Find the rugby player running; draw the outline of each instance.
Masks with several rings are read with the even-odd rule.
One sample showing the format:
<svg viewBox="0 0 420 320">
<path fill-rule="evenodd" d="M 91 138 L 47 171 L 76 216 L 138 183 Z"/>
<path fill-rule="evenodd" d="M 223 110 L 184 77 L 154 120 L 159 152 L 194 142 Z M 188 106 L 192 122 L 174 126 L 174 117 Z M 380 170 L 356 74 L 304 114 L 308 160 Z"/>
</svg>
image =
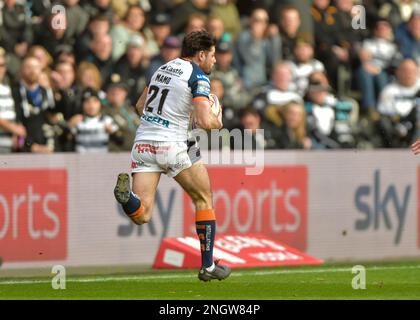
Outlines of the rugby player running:
<svg viewBox="0 0 420 320">
<path fill-rule="evenodd" d="M 216 218 L 213 206 L 212 194 L 208 172 L 201 160 L 199 149 L 195 142 L 188 142 L 188 130 L 192 119 L 198 127 L 206 130 L 219 129 L 223 127 L 221 111 L 218 117 L 212 112 L 209 100 L 210 90 L 210 82 L 208 77 L 215 63 L 215 41 L 205 30 L 189 33 L 183 40 L 181 57 L 164 64 L 155 72 L 136 105 L 137 110 L 141 116 L 141 123 L 137 132 L 131 155 L 132 161 L 132 188 L 130 188 L 130 176 L 125 173 L 119 174 L 114 191 L 115 198 L 121 204 L 124 211 L 135 224 L 141 225 L 149 222 L 152 216 L 157 187 L 162 173 L 174 178 L 190 196 L 195 206 L 196 229 L 201 247 L 202 266 L 197 277 L 204 282 L 215 279 L 224 280 L 232 273 L 230 268 L 219 264 L 213 260 L 213 249 L 216 231 Z"/>
</svg>

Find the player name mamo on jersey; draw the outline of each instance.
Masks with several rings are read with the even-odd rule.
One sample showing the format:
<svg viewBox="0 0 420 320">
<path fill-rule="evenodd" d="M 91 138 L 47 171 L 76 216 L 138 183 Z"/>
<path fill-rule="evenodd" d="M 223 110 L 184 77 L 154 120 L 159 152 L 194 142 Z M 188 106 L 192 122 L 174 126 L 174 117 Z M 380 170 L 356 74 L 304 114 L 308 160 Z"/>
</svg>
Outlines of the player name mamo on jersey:
<svg viewBox="0 0 420 320">
<path fill-rule="evenodd" d="M 158 73 L 156 76 L 155 81 L 161 83 L 165 84 L 169 84 L 169 83 L 172 79 L 171 77 L 162 75 Z"/>
<path fill-rule="evenodd" d="M 153 75 L 147 88 L 148 92 L 142 116 L 141 115 L 142 122 L 137 131 L 136 141 L 146 140 L 153 141 L 187 141 L 191 114 L 193 110 L 193 105 L 192 100 L 202 98 L 208 99 L 210 92 L 210 81 L 208 77 L 195 63 L 179 58 L 177 58 L 160 67 Z"/>
</svg>

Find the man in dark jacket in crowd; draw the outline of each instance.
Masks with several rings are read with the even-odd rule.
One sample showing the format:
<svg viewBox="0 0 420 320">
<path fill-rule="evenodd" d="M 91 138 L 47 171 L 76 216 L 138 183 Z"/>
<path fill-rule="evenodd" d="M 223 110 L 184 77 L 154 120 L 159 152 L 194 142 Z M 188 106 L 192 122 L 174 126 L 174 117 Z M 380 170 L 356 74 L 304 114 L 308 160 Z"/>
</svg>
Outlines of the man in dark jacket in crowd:
<svg viewBox="0 0 420 320">
<path fill-rule="evenodd" d="M 6 0 L 0 2 L 0 46 L 4 48 L 7 52 L 12 53 L 19 58 L 23 58 L 26 54 L 33 40 L 33 36 L 30 19 L 26 15 L 25 6 L 21 4 L 17 4 L 15 0 Z"/>
<path fill-rule="evenodd" d="M 111 116 L 120 129 L 122 143 L 117 143 L 111 140 L 109 144 L 109 151 L 114 152 L 131 151 L 137 129 L 140 124 L 140 118 L 137 114 L 127 98 L 129 87 L 124 83 L 119 75 L 115 74 L 111 78 L 110 82 L 107 88 L 107 99 L 108 105 L 104 113 Z"/>
<path fill-rule="evenodd" d="M 207 16 L 210 12 L 209 5 L 209 0 L 187 0 L 174 9 L 172 17 L 172 31 L 174 34 L 178 34 L 182 32 L 185 28 L 187 24 L 188 19 L 190 15 L 195 13 L 199 13 L 203 14 Z"/>
<path fill-rule="evenodd" d="M 21 79 L 20 83 L 13 87 L 13 96 L 16 108 L 17 120 L 25 126 L 27 133 L 26 142 L 25 146 L 27 151 L 38 153 L 50 153 L 54 151 L 55 138 L 55 134 L 49 124 L 49 118 L 54 111 L 54 102 L 48 98 L 46 90 L 40 86 L 39 80 L 41 75 L 41 66 L 38 60 L 32 57 L 28 57 L 23 61 L 21 69 Z"/>
<path fill-rule="evenodd" d="M 122 80 L 123 78 L 128 87 L 128 96 L 130 101 L 132 105 L 135 105 L 139 97 L 139 95 L 143 90 L 146 85 L 146 68 L 144 60 L 144 53 L 145 43 L 142 37 L 138 35 L 133 35 L 128 44 L 126 54 L 121 57 L 117 63 L 115 67 L 115 73 L 119 75 Z"/>
</svg>

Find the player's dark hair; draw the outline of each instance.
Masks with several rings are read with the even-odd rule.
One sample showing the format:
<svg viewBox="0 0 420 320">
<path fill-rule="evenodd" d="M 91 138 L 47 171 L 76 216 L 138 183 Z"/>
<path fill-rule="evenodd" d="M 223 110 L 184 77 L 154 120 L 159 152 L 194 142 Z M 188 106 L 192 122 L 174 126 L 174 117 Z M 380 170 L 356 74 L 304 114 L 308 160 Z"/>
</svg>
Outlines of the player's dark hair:
<svg viewBox="0 0 420 320">
<path fill-rule="evenodd" d="M 216 45 L 214 38 L 206 31 L 195 31 L 185 36 L 182 46 L 182 51 L 181 56 L 185 58 L 190 58 L 195 56 L 198 52 L 203 51 L 210 51 L 212 47 Z"/>
</svg>

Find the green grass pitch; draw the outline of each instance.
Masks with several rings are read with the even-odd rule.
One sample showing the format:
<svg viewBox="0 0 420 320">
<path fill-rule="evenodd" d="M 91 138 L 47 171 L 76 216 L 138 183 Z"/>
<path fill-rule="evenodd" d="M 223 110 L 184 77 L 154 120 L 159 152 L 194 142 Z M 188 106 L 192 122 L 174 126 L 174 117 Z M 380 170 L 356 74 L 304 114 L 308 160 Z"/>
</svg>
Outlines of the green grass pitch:
<svg viewBox="0 0 420 320">
<path fill-rule="evenodd" d="M 197 271 L 193 270 L 182 271 L 152 270 L 126 274 L 74 276 L 67 272 L 66 290 L 52 290 L 51 280 L 53 276 L 41 278 L 3 278 L 0 271 L 0 299 L 157 299 L 161 300 L 170 299 L 191 299 L 195 300 L 216 299 L 350 299 L 420 299 L 420 260 L 411 262 L 375 263 L 366 263 L 366 289 L 356 290 L 352 288 L 352 279 L 356 274 L 352 274 L 352 267 L 356 264 L 327 264 L 323 266 L 309 267 L 284 267 L 261 269 L 235 269 L 230 278 L 224 281 L 213 281 L 209 283 L 201 283 L 197 278 Z"/>
</svg>

